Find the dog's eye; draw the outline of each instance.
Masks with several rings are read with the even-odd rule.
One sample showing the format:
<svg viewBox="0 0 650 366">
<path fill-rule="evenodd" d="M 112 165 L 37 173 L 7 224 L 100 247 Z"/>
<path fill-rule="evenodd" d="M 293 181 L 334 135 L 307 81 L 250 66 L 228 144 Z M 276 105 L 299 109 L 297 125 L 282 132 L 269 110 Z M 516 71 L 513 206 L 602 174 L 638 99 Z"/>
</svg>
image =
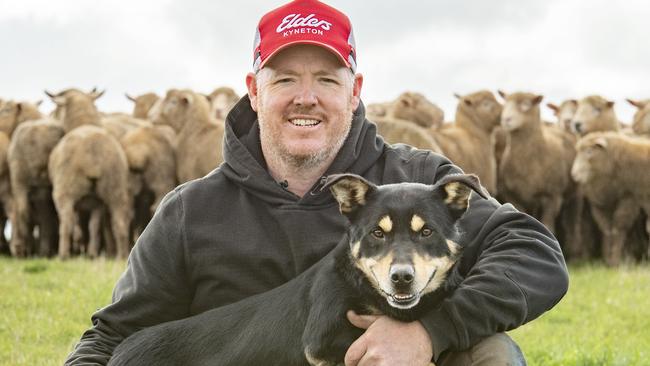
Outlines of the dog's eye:
<svg viewBox="0 0 650 366">
<path fill-rule="evenodd" d="M 376 238 L 381 239 L 385 238 L 384 237 L 384 232 L 380 229 L 374 229 L 371 234 Z"/>
<path fill-rule="evenodd" d="M 428 237 L 432 235 L 433 231 L 431 229 L 427 228 L 423 228 L 421 231 L 421 235 L 425 237 Z"/>
</svg>

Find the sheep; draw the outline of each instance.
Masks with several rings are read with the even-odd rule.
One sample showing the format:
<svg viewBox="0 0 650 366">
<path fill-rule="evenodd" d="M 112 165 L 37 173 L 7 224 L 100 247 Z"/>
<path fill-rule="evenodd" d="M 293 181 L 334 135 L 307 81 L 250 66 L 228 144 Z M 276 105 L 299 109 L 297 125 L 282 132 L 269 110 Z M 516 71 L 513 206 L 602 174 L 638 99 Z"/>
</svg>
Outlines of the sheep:
<svg viewBox="0 0 650 366">
<path fill-rule="evenodd" d="M 125 95 L 128 99 L 134 102 L 134 108 L 132 114 L 133 117 L 141 119 L 147 119 L 148 112 L 150 111 L 153 106 L 160 98 L 157 94 L 150 92 L 134 97 L 130 96 L 127 92 Z"/>
<path fill-rule="evenodd" d="M 547 105 L 554 113 L 557 118 L 557 122 L 558 126 L 569 132 L 573 132 L 571 128 L 571 123 L 576 113 L 578 104 L 577 100 L 570 99 L 562 102 L 559 106 L 552 103 L 547 103 Z"/>
<path fill-rule="evenodd" d="M 64 129 L 60 121 L 50 118 L 45 118 L 37 120 L 24 122 L 16 128 L 10 142 L 7 156 L 8 161 L 13 203 L 10 216 L 12 224 L 11 252 L 15 256 L 21 257 L 34 254 L 32 228 L 35 224 L 39 229 L 39 240 L 38 255 L 47 256 L 54 254 L 57 244 L 57 232 L 58 222 L 51 195 L 51 183 L 48 177 L 48 163 L 50 153 L 64 134 Z"/>
<path fill-rule="evenodd" d="M 119 140 L 128 132 L 141 127 L 149 127 L 153 126 L 148 120 L 136 118 L 129 115 L 114 114 L 116 115 L 109 115 L 105 116 L 100 119 L 100 125 L 108 131 L 114 137 Z"/>
<path fill-rule="evenodd" d="M 445 124 L 437 130 L 432 130 L 431 133 L 445 155 L 467 172 L 477 174 L 480 178 L 482 183 L 491 194 L 495 195 L 497 191 L 497 173 L 496 160 L 494 154 L 494 141 L 492 135 L 493 129 L 498 125 L 502 107 L 491 92 L 484 90 L 462 96 L 456 95 L 459 100 L 456 111 L 455 122 Z"/>
<path fill-rule="evenodd" d="M 575 154 L 572 140 L 559 129 L 544 125 L 541 120 L 539 105 L 544 96 L 520 92 L 507 95 L 503 92 L 498 91 L 505 101 L 500 125 L 507 131 L 507 142 L 499 170 L 499 179 L 503 197 L 514 205 L 538 218 L 550 231 L 555 232 L 555 220 L 561 209 L 564 195 L 571 187 L 570 170 Z"/>
<path fill-rule="evenodd" d="M 84 125 L 76 128 L 67 133 L 52 151 L 49 160 L 49 177 L 52 183 L 52 195 L 59 218 L 59 258 L 64 259 L 70 257 L 71 243 L 75 228 L 81 222 L 79 211 L 88 211 L 90 215 L 88 226 L 89 238 L 87 253 L 91 258 L 99 255 L 101 226 L 105 207 L 110 221 L 111 232 L 116 244 L 118 258 L 125 259 L 129 254 L 128 230 L 132 215 L 131 204 L 128 188 L 128 162 L 119 142 L 104 129 L 98 126 Z"/>
<path fill-rule="evenodd" d="M 5 132 L 10 138 L 17 126 L 21 123 L 30 120 L 40 119 L 43 115 L 39 112 L 38 107 L 41 103 L 41 101 L 37 101 L 36 103 L 7 101 L 0 107 L 0 132 Z"/>
<path fill-rule="evenodd" d="M 592 206 L 592 213 L 603 235 L 602 255 L 608 265 L 615 266 L 621 262 L 627 233 L 633 226 L 641 207 L 647 216 L 646 231 L 650 236 L 650 141 L 644 138 L 627 136 L 616 132 L 594 132 L 580 139 L 577 144 L 577 155 L 571 171 L 572 176 L 582 187 Z M 646 237 L 645 242 L 647 248 L 648 242 Z"/>
<path fill-rule="evenodd" d="M 45 91 L 45 92 L 57 106 L 57 110 L 56 115 L 59 116 L 66 133 L 77 127 L 84 125 L 100 125 L 100 115 L 94 104 L 95 100 L 103 95 L 104 91 L 99 92 L 94 89 L 90 93 L 85 93 L 76 89 L 68 89 L 56 94 Z"/>
<path fill-rule="evenodd" d="M 632 131 L 633 129 L 634 134 L 647 137 L 650 137 L 650 99 L 638 100 L 626 99 L 627 101 L 638 109 L 633 118 Z"/>
<path fill-rule="evenodd" d="M 7 155 L 10 141 L 8 135 L 4 132 L 0 132 L 0 254 L 10 254 L 10 250 L 9 245 L 4 234 L 6 223 L 11 211 L 11 206 L 12 202 L 9 171 Z"/>
<path fill-rule="evenodd" d="M 133 225 L 133 236 L 137 237 L 148 222 L 164 196 L 176 186 L 176 166 L 173 147 L 168 138 L 161 129 L 151 126 L 147 127 L 140 127 L 125 134 L 120 141 L 124 150 L 130 170 L 130 181 L 131 195 L 134 199 L 135 215 Z"/>
<path fill-rule="evenodd" d="M 571 123 L 571 129 L 580 136 L 584 136 L 589 133 L 599 131 L 620 131 L 620 124 L 617 118 L 613 107 L 615 103 L 607 100 L 600 96 L 594 95 L 583 98 L 578 102 L 576 111 Z"/>
<path fill-rule="evenodd" d="M 225 121 L 227 115 L 233 106 L 238 102 L 240 98 L 237 94 L 232 88 L 228 87 L 219 87 L 214 90 L 207 96 L 210 103 L 210 115 L 215 118 L 219 121 Z"/>
<path fill-rule="evenodd" d="M 444 111 L 421 94 L 416 92 L 404 92 L 391 102 L 370 104 L 366 112 L 367 116 L 372 120 L 378 119 L 378 117 L 386 117 L 392 120 L 412 122 L 421 127 L 435 129 L 441 126 L 444 121 Z"/>
<path fill-rule="evenodd" d="M 219 165 L 223 160 L 222 151 L 223 147 L 224 125 L 219 123 L 214 123 L 210 115 L 210 105 L 205 97 L 190 90 L 184 90 L 170 89 L 160 105 L 152 109 L 152 121 L 155 125 L 166 124 L 172 127 L 177 134 L 176 143 L 176 154 L 177 180 L 181 183 L 204 176 Z"/>
<path fill-rule="evenodd" d="M 385 141 L 392 144 L 397 143 L 404 143 L 420 149 L 430 150 L 437 153 L 442 153 L 441 149 L 431 135 L 424 129 L 408 121 L 404 121 L 387 117 L 373 117 L 372 121 L 376 124 L 378 133 L 385 139 Z"/>
</svg>

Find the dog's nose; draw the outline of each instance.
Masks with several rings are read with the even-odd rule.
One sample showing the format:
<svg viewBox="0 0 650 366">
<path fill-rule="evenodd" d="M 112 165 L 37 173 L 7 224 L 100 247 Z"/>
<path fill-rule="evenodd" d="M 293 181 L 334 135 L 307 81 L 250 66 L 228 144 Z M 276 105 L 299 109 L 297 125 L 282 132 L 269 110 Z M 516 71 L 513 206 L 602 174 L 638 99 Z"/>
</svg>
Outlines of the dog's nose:
<svg viewBox="0 0 650 366">
<path fill-rule="evenodd" d="M 411 265 L 403 264 L 398 264 L 391 266 L 390 272 L 390 276 L 391 282 L 395 285 L 407 285 L 413 282 L 414 278 L 414 269 Z"/>
</svg>

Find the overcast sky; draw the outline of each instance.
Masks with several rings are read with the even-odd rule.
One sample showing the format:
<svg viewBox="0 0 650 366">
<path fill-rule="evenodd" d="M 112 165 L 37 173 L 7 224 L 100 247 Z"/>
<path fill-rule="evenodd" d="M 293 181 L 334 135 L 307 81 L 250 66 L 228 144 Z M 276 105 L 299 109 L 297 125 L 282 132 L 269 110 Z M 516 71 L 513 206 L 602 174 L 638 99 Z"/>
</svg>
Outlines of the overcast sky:
<svg viewBox="0 0 650 366">
<path fill-rule="evenodd" d="M 362 98 L 365 103 L 390 100 L 405 90 L 421 92 L 444 109 L 448 120 L 453 118 L 456 102 L 453 93 L 465 94 L 480 89 L 535 92 L 545 96 L 544 101 L 558 103 L 564 99 L 600 94 L 613 101 L 620 119 L 629 122 L 635 109 L 625 102 L 625 98 L 650 98 L 650 2 L 639 0 L 619 2 L 600 0 L 581 1 L 463 0 L 436 1 L 406 0 L 343 1 L 334 0 L 326 2 L 346 13 L 352 19 L 358 51 L 358 69 L 365 77 Z M 207 0 L 96 1 L 82 0 L 51 1 L 31 0 L 0 0 L 0 98 L 23 100 L 47 99 L 42 90 L 56 91 L 69 87 L 106 89 L 106 94 L 96 102 L 101 111 L 131 111 L 132 105 L 124 96 L 125 92 L 135 95 L 152 91 L 162 95 L 170 87 L 185 87 L 207 93 L 219 86 L 232 86 L 240 95 L 245 92 L 244 76 L 251 70 L 253 37 L 260 15 L 285 2 L 264 0 L 221 1 Z M 41 109 L 46 112 L 53 108 L 47 100 Z M 553 118 L 546 106 L 543 117 Z"/>
</svg>

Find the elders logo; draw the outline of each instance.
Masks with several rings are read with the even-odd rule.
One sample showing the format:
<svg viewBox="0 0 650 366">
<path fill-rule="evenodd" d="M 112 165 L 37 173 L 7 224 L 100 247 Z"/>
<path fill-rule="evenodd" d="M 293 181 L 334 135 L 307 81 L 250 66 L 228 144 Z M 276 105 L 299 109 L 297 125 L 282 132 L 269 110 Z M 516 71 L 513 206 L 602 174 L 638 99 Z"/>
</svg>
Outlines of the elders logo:
<svg viewBox="0 0 650 366">
<path fill-rule="evenodd" d="M 293 28 L 304 27 L 319 28 L 319 27 L 323 30 L 330 30 L 332 24 L 329 22 L 315 18 L 315 14 L 311 14 L 306 17 L 301 17 L 301 14 L 290 14 L 285 17 L 280 25 L 276 28 L 276 32 L 279 33 Z"/>
</svg>

